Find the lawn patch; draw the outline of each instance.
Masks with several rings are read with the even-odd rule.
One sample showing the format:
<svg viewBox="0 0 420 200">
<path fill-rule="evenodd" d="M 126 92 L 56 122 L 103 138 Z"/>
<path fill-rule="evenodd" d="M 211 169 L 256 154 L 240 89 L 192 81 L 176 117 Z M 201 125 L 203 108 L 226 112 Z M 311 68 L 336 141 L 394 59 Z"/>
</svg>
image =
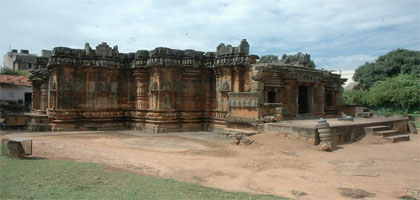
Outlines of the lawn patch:
<svg viewBox="0 0 420 200">
<path fill-rule="evenodd" d="M 199 185 L 180 182 L 175 181 L 171 179 L 161 179 L 153 177 L 143 176 L 127 173 L 104 171 L 103 167 L 96 164 L 57 160 L 37 159 L 26 158 L 24 159 L 15 159 L 4 156 L 0 156 L 0 199 L 286 199 L 280 197 L 269 195 L 259 195 L 247 193 L 231 192 L 205 187 Z"/>
</svg>

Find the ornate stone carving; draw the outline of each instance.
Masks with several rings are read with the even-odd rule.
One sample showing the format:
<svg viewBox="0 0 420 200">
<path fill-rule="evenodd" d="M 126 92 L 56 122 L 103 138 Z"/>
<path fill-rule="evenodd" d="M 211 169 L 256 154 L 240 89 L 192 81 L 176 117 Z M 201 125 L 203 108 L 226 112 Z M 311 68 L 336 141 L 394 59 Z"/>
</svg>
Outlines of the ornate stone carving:
<svg viewBox="0 0 420 200">
<path fill-rule="evenodd" d="M 120 53 L 117 45 L 112 48 L 105 43 L 100 44 L 93 50 L 87 42 L 82 50 L 63 47 L 54 47 L 53 54 L 49 60 L 37 59 L 37 63 L 31 77 L 34 87 L 34 108 L 47 110 L 55 130 L 81 130 L 87 127 L 93 129 L 131 127 L 135 127 L 139 130 L 162 131 L 205 130 L 210 126 L 224 127 L 228 126 L 253 129 L 267 117 L 264 107 L 268 92 L 284 110 L 273 112 L 273 116 L 297 117 L 297 105 L 299 86 L 308 87 L 308 104 L 316 108 L 310 107 L 308 115 L 324 115 L 324 98 L 326 93 L 333 96 L 334 106 L 339 106 L 342 90 L 340 76 L 329 72 L 301 67 L 295 67 L 290 65 L 304 65 L 310 60 L 308 54 L 300 54 L 282 59 L 283 63 L 255 64 L 256 56 L 249 55 L 249 44 L 245 39 L 237 46 L 220 44 L 214 52 L 204 52 L 187 49 L 181 50 L 159 47 L 151 51 L 140 50 L 135 53 Z"/>
<path fill-rule="evenodd" d="M 95 51 L 97 56 L 106 57 L 112 57 L 112 50 L 106 42 L 104 42 L 102 43 L 96 47 L 96 51 Z"/>
<path fill-rule="evenodd" d="M 229 85 L 232 85 L 228 82 L 222 82 L 220 85 L 219 91 L 228 92 L 232 91 L 231 90 L 231 86 Z"/>
<path fill-rule="evenodd" d="M 229 99 L 228 103 L 229 107 L 234 108 L 236 107 L 245 108 L 257 107 L 259 104 L 259 98 L 258 93 L 254 92 L 230 92 L 228 93 Z"/>
</svg>

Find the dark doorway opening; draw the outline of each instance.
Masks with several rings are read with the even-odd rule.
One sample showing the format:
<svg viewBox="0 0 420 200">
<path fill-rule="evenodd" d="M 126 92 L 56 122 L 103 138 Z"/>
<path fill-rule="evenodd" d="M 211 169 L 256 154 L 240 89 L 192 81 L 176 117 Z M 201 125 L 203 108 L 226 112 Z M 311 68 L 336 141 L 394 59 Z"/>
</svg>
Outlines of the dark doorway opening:
<svg viewBox="0 0 420 200">
<path fill-rule="evenodd" d="M 332 96 L 331 92 L 328 92 L 326 96 L 326 102 L 327 106 L 332 106 Z"/>
<path fill-rule="evenodd" d="M 275 103 L 275 99 L 276 93 L 273 91 L 269 91 L 268 94 L 268 103 Z"/>
<path fill-rule="evenodd" d="M 298 113 L 300 114 L 304 114 L 308 113 L 308 87 L 306 86 L 299 86 L 298 97 Z"/>
<path fill-rule="evenodd" d="M 32 93 L 26 93 L 25 92 L 24 97 L 25 106 L 27 106 L 31 104 L 32 97 Z"/>
</svg>

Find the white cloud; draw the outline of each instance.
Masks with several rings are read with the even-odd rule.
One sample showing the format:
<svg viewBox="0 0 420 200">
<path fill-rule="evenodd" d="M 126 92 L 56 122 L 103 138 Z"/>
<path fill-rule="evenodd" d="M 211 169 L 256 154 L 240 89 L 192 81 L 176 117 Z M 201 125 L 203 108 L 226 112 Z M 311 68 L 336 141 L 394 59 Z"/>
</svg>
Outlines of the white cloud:
<svg viewBox="0 0 420 200">
<path fill-rule="evenodd" d="M 321 58 L 315 59 L 315 63 L 317 63 L 319 68 L 320 67 L 330 70 L 340 71 L 348 71 L 356 68 L 366 63 L 367 62 L 374 62 L 377 57 L 366 55 L 360 54 L 362 55 L 341 56 L 332 57 L 326 58 Z"/>
<path fill-rule="evenodd" d="M 104 41 L 111 45 L 118 45 L 121 52 L 133 52 L 139 49 L 152 49 L 159 46 L 182 49 L 194 49 L 204 51 L 213 51 L 220 42 L 236 45 L 245 37 L 250 43 L 252 53 L 261 55 L 268 54 L 280 55 L 286 52 L 303 52 L 310 53 L 317 63 L 318 57 L 321 64 L 326 60 L 326 65 L 342 65 L 343 69 L 353 66 L 350 61 L 338 61 L 333 59 L 345 59 L 353 55 L 364 55 L 368 58 L 376 57 L 396 48 L 420 49 L 420 14 L 418 10 L 420 2 L 407 0 L 399 1 L 388 0 L 356 1 L 339 0 L 323 1 L 302 0 L 298 1 L 280 0 L 266 0 L 257 2 L 253 0 L 189 0 L 176 0 L 172 1 L 154 0 L 131 1 L 127 0 L 114 1 L 106 0 L 65 0 L 61 1 L 49 0 L 32 1 L 28 0 L 1 1 L 0 22 L 2 29 L 0 33 L 0 53 L 5 54 L 10 44 L 14 48 L 26 48 L 36 53 L 43 49 L 48 49 L 58 46 L 66 46 L 82 48 L 86 41 L 93 46 Z"/>
</svg>

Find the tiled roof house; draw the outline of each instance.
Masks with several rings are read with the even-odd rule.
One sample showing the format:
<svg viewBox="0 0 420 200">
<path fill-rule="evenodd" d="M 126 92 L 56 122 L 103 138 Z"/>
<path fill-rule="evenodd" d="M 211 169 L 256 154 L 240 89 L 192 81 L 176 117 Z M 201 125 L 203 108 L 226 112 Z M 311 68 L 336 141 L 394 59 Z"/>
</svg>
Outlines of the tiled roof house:
<svg viewBox="0 0 420 200">
<path fill-rule="evenodd" d="M 3 102 L 15 102 L 19 104 L 23 104 L 28 105 L 31 103 L 32 89 L 32 85 L 30 81 L 29 83 L 29 77 L 27 76 L 18 76 L 4 75 L 0 75 L 0 103 Z"/>
</svg>

